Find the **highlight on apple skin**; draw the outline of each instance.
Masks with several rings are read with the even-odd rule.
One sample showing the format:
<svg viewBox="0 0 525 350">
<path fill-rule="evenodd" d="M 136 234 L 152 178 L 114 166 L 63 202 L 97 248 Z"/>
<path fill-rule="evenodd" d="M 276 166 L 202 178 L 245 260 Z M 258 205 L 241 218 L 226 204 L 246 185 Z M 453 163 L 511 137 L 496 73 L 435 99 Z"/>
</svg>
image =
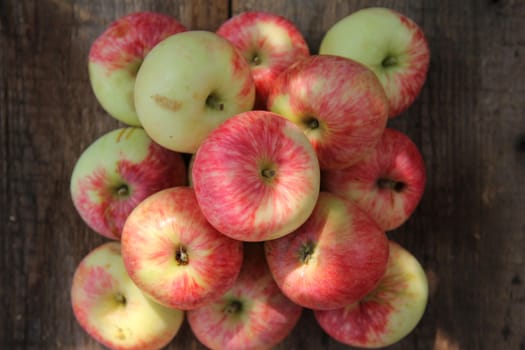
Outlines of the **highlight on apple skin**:
<svg viewBox="0 0 525 350">
<path fill-rule="evenodd" d="M 193 189 L 186 187 L 175 187 L 160 191 L 147 198 L 134 209 L 126 221 L 122 235 L 122 254 L 125 266 L 130 277 L 141 290 L 157 302 L 169 307 L 186 310 L 196 308 L 211 302 L 219 297 L 234 284 L 241 268 L 243 255 L 242 242 L 230 238 L 220 233 L 206 221 L 197 203 Z"/>
<path fill-rule="evenodd" d="M 281 238 L 265 242 L 266 257 L 269 267 L 276 282 L 285 295 L 297 304 L 310 309 L 336 309 L 357 301 L 374 289 L 385 272 L 388 259 L 388 240 L 386 235 L 370 217 L 352 202 L 326 192 L 321 192 L 315 208 L 308 220 L 295 231 Z"/>
<path fill-rule="evenodd" d="M 117 242 L 110 242 L 99 246 L 87 254 L 76 268 L 73 278 L 71 290 L 71 301 L 74 314 L 80 326 L 93 338 L 98 342 L 111 349 L 118 350 L 156 350 L 164 347 L 176 336 L 182 324 L 184 317 L 183 311 L 165 307 L 156 303 L 146 296 L 142 292 L 130 279 L 123 264 L 121 253 L 121 245 Z"/>
<path fill-rule="evenodd" d="M 251 110 L 255 99 L 255 87 L 247 61 L 229 41 L 215 33 L 201 30 L 192 30 L 168 37 L 155 46 L 146 57 L 138 71 L 135 84 L 134 99 L 138 117 L 145 130 L 157 143 L 171 150 L 186 153 L 194 153 L 208 134 L 227 119 L 239 113 Z"/>
<path fill-rule="evenodd" d="M 200 208 L 211 225 L 224 234 L 232 238 L 243 241 L 261 241 L 278 238 L 291 232 L 300 226 L 310 215 L 315 205 L 319 193 L 320 173 L 318 162 L 314 151 L 308 140 L 297 126 L 277 114 L 266 111 L 250 111 L 233 116 L 209 134 L 196 153 L 192 168 L 192 182 Z"/>
<path fill-rule="evenodd" d="M 294 63 L 309 56 L 309 48 L 303 36 L 296 26 L 289 19 L 273 13 L 258 11 L 246 11 L 231 17 L 218 28 L 216 33 L 228 39 L 241 53 L 250 65 L 252 75 L 256 88 L 256 97 L 254 109 L 266 110 L 269 91 L 279 74 Z"/>
<path fill-rule="evenodd" d="M 392 9 L 379 7 L 369 7 L 354 12 L 335 23 L 324 35 L 319 50 L 320 55 L 336 55 L 353 59 L 364 64 L 376 73 L 389 99 L 389 118 L 396 117 L 410 107 L 418 96 L 426 80 L 430 59 L 430 52 L 427 40 L 422 29 L 412 20 L 406 16 Z"/>
<path fill-rule="evenodd" d="M 268 110 L 281 115 L 293 122 L 302 129 L 316 151 L 321 169 L 334 169 L 347 167 L 361 160 L 375 145 L 379 140 L 388 120 L 388 101 L 382 86 L 374 73 L 364 65 L 353 60 L 342 57 L 327 55 L 314 55 L 300 61 L 286 69 L 276 80 L 268 98 Z"/>
<path fill-rule="evenodd" d="M 144 11 L 129 14 L 120 18 L 113 22 L 109 26 L 92 44 L 88 58 L 88 66 L 90 82 L 94 93 L 101 106 L 113 117 L 131 126 L 141 126 L 136 113 L 133 99 L 136 74 L 145 57 L 154 46 L 167 37 L 187 30 L 185 27 L 175 19 L 165 14 Z"/>
<path fill-rule="evenodd" d="M 134 127 L 125 127 L 113 130 L 99 137 L 82 152 L 74 167 L 70 182 L 70 191 L 74 206 L 81 217 L 89 227 L 98 233 L 108 238 L 116 240 L 120 239 L 123 226 L 129 214 L 143 199 L 160 190 L 171 187 L 185 185 L 187 180 L 187 169 L 181 154 L 166 149 L 158 145 L 146 134 L 142 128 Z"/>
<path fill-rule="evenodd" d="M 273 279 L 266 262 L 262 243 L 245 243 L 245 255 L 241 272 L 236 282 L 223 296 L 213 303 L 200 308 L 188 311 L 187 318 L 190 326 L 197 339 L 207 347 L 213 350 L 232 350 L 269 349 L 281 342 L 290 333 L 297 323 L 302 313 L 302 308 L 292 302 L 284 296 Z"/>
<path fill-rule="evenodd" d="M 391 128 L 387 128 L 375 148 L 369 153 L 365 159 L 350 167 L 336 170 L 327 170 L 322 172 L 322 189 L 353 201 L 373 218 L 383 230 L 390 231 L 399 227 L 408 220 L 420 202 L 424 191 L 426 180 L 426 172 L 423 158 L 418 148 L 410 138 L 400 131 Z"/>
<path fill-rule="evenodd" d="M 324 331 L 339 342 L 352 346 L 363 348 L 382 348 L 398 342 L 410 333 L 417 326 L 423 315 L 428 302 L 428 283 L 425 272 L 420 264 L 412 254 L 396 242 L 389 241 L 390 255 L 386 273 L 377 287 L 360 301 L 335 310 L 318 310 L 314 311 L 315 318 Z"/>
</svg>

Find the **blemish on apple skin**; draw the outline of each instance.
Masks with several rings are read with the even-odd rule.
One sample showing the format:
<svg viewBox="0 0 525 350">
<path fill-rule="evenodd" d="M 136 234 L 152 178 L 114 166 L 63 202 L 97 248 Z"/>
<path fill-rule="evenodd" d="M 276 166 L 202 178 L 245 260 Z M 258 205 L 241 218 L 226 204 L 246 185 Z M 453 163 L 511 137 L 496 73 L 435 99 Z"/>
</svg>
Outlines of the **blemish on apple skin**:
<svg viewBox="0 0 525 350">
<path fill-rule="evenodd" d="M 174 111 L 176 111 L 180 108 L 181 104 L 179 102 L 169 98 L 168 97 L 157 94 L 154 95 L 150 97 L 160 106 L 160 107 Z"/>
</svg>

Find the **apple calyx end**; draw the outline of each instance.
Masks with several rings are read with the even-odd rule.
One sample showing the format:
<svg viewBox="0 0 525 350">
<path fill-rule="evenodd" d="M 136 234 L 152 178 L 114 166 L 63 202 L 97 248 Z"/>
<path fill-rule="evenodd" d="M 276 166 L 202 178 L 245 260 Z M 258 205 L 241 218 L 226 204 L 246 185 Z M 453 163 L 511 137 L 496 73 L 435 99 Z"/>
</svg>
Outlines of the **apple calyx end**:
<svg viewBox="0 0 525 350">
<path fill-rule="evenodd" d="M 387 55 L 381 62 L 381 66 L 384 68 L 388 68 L 396 66 L 398 64 L 398 60 L 397 57 L 391 55 Z"/>
<path fill-rule="evenodd" d="M 175 252 L 175 260 L 178 265 L 181 266 L 187 265 L 189 262 L 189 257 L 185 247 L 182 246 L 178 246 Z"/>
<path fill-rule="evenodd" d="M 265 168 L 261 171 L 261 175 L 264 179 L 269 180 L 270 180 L 276 176 L 276 172 L 274 169 L 270 168 Z"/>
<path fill-rule="evenodd" d="M 114 296 L 114 301 L 118 304 L 120 304 L 124 306 L 126 305 L 127 301 L 126 297 L 120 292 L 117 292 Z"/>
<path fill-rule="evenodd" d="M 119 185 L 115 187 L 113 192 L 117 197 L 122 198 L 126 197 L 130 194 L 130 190 L 128 185 L 126 184 L 119 184 Z"/>
<path fill-rule="evenodd" d="M 381 178 L 377 180 L 377 186 L 381 189 L 394 190 L 392 191 L 398 192 L 398 193 L 403 191 L 406 187 L 406 183 L 399 181 L 392 180 L 387 178 Z"/>
<path fill-rule="evenodd" d="M 258 53 L 255 52 L 251 57 L 251 59 L 249 61 L 250 65 L 253 66 L 259 66 L 262 62 L 262 60 Z"/>
<path fill-rule="evenodd" d="M 224 309 L 223 312 L 229 315 L 233 315 L 238 314 L 242 311 L 243 307 L 243 306 L 242 302 L 236 299 L 229 301 L 228 303 Z"/>
<path fill-rule="evenodd" d="M 312 257 L 316 247 L 314 243 L 310 241 L 308 241 L 308 242 L 302 245 L 299 252 L 299 256 L 300 262 L 304 264 L 308 264 Z"/>
<path fill-rule="evenodd" d="M 319 120 L 317 118 L 313 117 L 309 117 L 305 119 L 304 124 L 309 130 L 315 130 L 319 128 L 320 126 Z"/>
<path fill-rule="evenodd" d="M 223 111 L 225 106 L 224 107 L 224 103 L 221 100 L 214 92 L 210 93 L 206 99 L 205 104 L 208 108 L 219 111 Z"/>
</svg>

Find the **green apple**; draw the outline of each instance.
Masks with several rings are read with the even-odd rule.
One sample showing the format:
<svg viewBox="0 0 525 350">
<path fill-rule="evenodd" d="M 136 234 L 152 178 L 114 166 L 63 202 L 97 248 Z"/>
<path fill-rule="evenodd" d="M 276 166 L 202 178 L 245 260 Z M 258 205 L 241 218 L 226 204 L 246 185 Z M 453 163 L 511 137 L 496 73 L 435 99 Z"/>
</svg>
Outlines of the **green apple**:
<svg viewBox="0 0 525 350">
<path fill-rule="evenodd" d="M 161 145 L 172 150 L 187 153 L 194 153 L 207 135 L 215 128 L 231 116 L 252 109 L 255 98 L 255 87 L 248 63 L 229 41 L 212 32 L 204 31 L 187 31 L 170 37 L 159 43 L 146 57 L 138 72 L 135 85 L 135 106 L 140 122 L 148 134 Z"/>
<path fill-rule="evenodd" d="M 372 7 L 359 10 L 340 20 L 327 31 L 320 45 L 319 54 L 337 55 L 353 59 L 367 66 L 376 73 L 384 88 L 389 101 L 390 108 L 389 117 L 395 117 L 408 108 L 418 96 L 426 78 L 430 56 L 429 48 L 423 31 L 416 23 L 404 15 L 390 9 L 378 7 Z"/>
</svg>

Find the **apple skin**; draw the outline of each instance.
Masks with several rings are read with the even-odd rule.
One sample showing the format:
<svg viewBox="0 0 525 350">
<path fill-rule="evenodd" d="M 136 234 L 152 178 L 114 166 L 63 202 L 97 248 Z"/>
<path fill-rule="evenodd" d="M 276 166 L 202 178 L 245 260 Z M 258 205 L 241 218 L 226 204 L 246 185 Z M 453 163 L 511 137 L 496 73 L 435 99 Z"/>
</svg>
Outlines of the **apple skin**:
<svg viewBox="0 0 525 350">
<path fill-rule="evenodd" d="M 320 183 L 320 170 L 314 150 L 300 129 L 283 117 L 267 111 L 251 111 L 239 114 L 225 122 L 211 133 L 202 144 L 195 156 L 192 168 L 192 181 L 199 205 L 210 224 L 229 237 L 243 241 L 261 241 L 278 238 L 291 232 L 301 225 L 310 215 L 314 207 L 318 196 Z"/>
<path fill-rule="evenodd" d="M 362 348 L 381 348 L 398 342 L 412 331 L 417 325 L 423 316 L 428 300 L 428 282 L 423 268 L 413 255 L 397 243 L 389 241 L 390 255 L 386 273 L 375 290 L 358 302 L 335 310 L 322 311 L 318 310 L 314 311 L 316 319 L 324 331 L 341 343 Z"/>
<path fill-rule="evenodd" d="M 401 132 L 387 127 L 380 141 L 369 155 L 358 163 L 348 168 L 335 170 L 327 170 L 322 173 L 322 189 L 353 201 L 373 218 L 383 230 L 388 231 L 398 228 L 412 215 L 423 195 L 426 181 L 426 173 L 424 161 L 417 146 L 412 142 L 408 136 Z"/>
<path fill-rule="evenodd" d="M 178 332 L 184 319 L 183 311 L 162 306 L 154 302 L 144 295 L 140 289 L 132 282 L 127 273 L 122 260 L 120 243 L 116 242 L 108 242 L 96 248 L 86 255 L 77 267 L 73 278 L 71 292 L 71 301 L 74 314 L 80 326 L 94 339 L 108 348 L 116 350 L 156 350 L 164 347 L 173 339 Z"/>
<path fill-rule="evenodd" d="M 187 184 L 187 170 L 182 156 L 178 153 L 166 149 L 153 142 L 142 128 L 132 127 L 124 127 L 109 132 L 101 136 L 86 148 L 77 160 L 72 173 L 70 184 L 70 192 L 75 208 L 87 225 L 96 232 L 108 238 L 118 240 L 121 234 L 124 223 L 131 211 L 146 197 L 162 189 Z"/>
<path fill-rule="evenodd" d="M 216 32 L 230 41 L 241 53 L 251 66 L 251 71 L 256 88 L 256 97 L 254 109 L 266 109 L 268 94 L 277 76 L 289 66 L 298 61 L 309 56 L 309 48 L 302 34 L 294 24 L 286 18 L 272 13 L 257 11 L 247 11 L 232 17 L 221 25 Z"/>
<path fill-rule="evenodd" d="M 310 309 L 336 309 L 357 301 L 370 292 L 384 275 L 388 259 L 388 240 L 386 235 L 368 215 L 353 203 L 326 192 L 321 192 L 316 207 L 308 220 L 294 232 L 281 238 L 265 242 L 266 259 L 276 282 L 285 295 L 297 304 Z"/>
<path fill-rule="evenodd" d="M 382 87 L 374 73 L 363 65 L 352 60 L 341 57 L 325 55 L 314 55 L 292 65 L 281 74 L 275 82 L 268 99 L 268 109 L 285 117 L 301 127 L 316 151 L 321 169 L 330 169 L 347 167 L 357 162 L 376 145 L 384 130 L 388 119 L 388 102 Z"/>
<path fill-rule="evenodd" d="M 413 103 L 420 93 L 426 79 L 430 58 L 430 50 L 424 32 L 414 21 L 402 14 L 391 9 L 378 7 L 371 7 L 359 10 L 340 20 L 327 31 L 321 42 L 319 54 L 337 55 L 353 59 L 366 65 L 375 72 L 382 84 L 388 97 L 390 108 L 389 116 L 394 117 L 402 113 Z"/>
<path fill-rule="evenodd" d="M 194 153 L 207 135 L 225 120 L 236 114 L 252 109 L 255 97 L 255 87 L 248 63 L 229 41 L 214 33 L 206 31 L 187 31 L 167 38 L 154 47 L 146 57 L 137 74 L 135 86 L 135 105 L 139 119 L 147 133 L 159 144 L 171 150 L 186 153 Z"/>
<path fill-rule="evenodd" d="M 188 187 L 175 187 L 158 192 L 144 200 L 130 215 L 124 227 L 122 237 L 122 253 L 125 267 L 134 283 L 155 301 L 166 306 L 186 310 L 202 306 L 219 297 L 234 284 L 241 268 L 243 255 L 242 243 L 222 235 L 207 222 L 199 208 L 193 190 Z"/>
<path fill-rule="evenodd" d="M 161 13 L 149 12 L 137 12 L 122 17 L 113 22 L 93 43 L 90 49 L 88 61 L 88 68 L 91 85 L 97 99 L 104 109 L 113 117 L 129 125 L 140 126 L 140 122 L 136 114 L 134 104 L 134 88 L 136 74 L 144 58 L 157 43 L 169 36 L 186 31 L 185 27 L 175 19 Z"/>
<path fill-rule="evenodd" d="M 262 243 L 245 243 L 245 256 L 241 272 L 236 282 L 222 297 L 212 304 L 193 310 L 188 311 L 187 316 L 188 322 L 197 339 L 207 347 L 213 350 L 244 350 L 269 349 L 281 342 L 290 333 L 297 323 L 302 313 L 302 308 L 292 302 L 284 296 L 274 281 L 266 263 Z"/>
</svg>

